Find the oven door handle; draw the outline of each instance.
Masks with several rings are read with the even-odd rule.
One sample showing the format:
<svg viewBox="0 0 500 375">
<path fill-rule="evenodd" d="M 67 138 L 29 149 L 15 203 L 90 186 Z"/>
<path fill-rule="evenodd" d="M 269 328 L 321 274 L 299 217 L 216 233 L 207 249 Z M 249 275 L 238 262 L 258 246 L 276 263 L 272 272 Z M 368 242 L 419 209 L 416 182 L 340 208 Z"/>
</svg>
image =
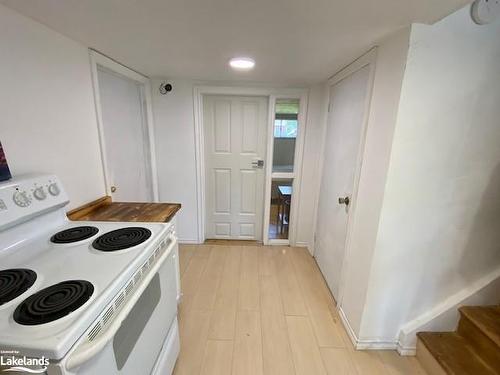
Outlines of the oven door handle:
<svg viewBox="0 0 500 375">
<path fill-rule="evenodd" d="M 111 340 L 121 326 L 122 323 L 128 315 L 154 276 L 170 254 L 177 243 L 177 239 L 172 234 L 168 247 L 150 269 L 148 273 L 137 287 L 133 295 L 130 296 L 127 302 L 113 319 L 107 328 L 102 332 L 91 342 L 85 340 L 80 344 L 71 352 L 66 361 L 65 366 L 68 371 L 77 368 L 101 351 Z"/>
</svg>

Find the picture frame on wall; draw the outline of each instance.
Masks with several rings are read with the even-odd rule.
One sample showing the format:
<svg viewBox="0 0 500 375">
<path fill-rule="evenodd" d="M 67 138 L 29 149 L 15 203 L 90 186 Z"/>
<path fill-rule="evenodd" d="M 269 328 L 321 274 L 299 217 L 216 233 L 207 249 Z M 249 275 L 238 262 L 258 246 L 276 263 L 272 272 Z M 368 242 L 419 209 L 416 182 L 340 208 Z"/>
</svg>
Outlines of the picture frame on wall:
<svg viewBox="0 0 500 375">
<path fill-rule="evenodd" d="M 7 161 L 1 142 L 0 143 L 0 181 L 4 181 L 10 179 L 11 175 L 9 167 Z"/>
</svg>

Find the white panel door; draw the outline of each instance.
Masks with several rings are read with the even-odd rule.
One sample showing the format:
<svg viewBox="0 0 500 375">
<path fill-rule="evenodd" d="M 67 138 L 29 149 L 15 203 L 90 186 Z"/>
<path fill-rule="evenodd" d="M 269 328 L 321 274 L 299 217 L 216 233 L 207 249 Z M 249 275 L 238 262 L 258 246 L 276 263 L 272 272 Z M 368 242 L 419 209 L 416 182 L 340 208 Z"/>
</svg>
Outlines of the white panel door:
<svg viewBox="0 0 500 375">
<path fill-rule="evenodd" d="M 264 188 L 265 172 L 264 165 L 257 166 L 257 160 L 263 160 L 265 164 L 266 142 L 266 128 L 268 109 L 268 99 L 264 97 L 214 96 L 204 96 L 203 103 L 203 110 L 206 188 L 205 200 L 206 212 L 205 234 L 207 239 L 235 239 L 262 240 L 262 227 L 264 200 Z"/>
<path fill-rule="evenodd" d="M 106 164 L 109 182 L 112 187 L 112 196 L 114 201 L 152 201 L 152 186 L 150 178 L 150 171 L 147 139 L 141 84 L 120 75 L 111 72 L 103 68 L 97 67 L 100 103 L 102 114 L 104 139 L 106 155 Z"/>
<path fill-rule="evenodd" d="M 363 123 L 370 71 L 369 66 L 365 66 L 351 75 L 335 84 L 330 89 L 330 110 L 327 124 L 322 178 L 320 190 L 317 224 L 315 256 L 319 266 L 335 298 L 338 298 L 339 287 L 345 250 L 349 205 L 339 203 L 339 198 L 348 197 L 352 201 L 352 195 L 355 173 L 362 139 Z"/>
</svg>

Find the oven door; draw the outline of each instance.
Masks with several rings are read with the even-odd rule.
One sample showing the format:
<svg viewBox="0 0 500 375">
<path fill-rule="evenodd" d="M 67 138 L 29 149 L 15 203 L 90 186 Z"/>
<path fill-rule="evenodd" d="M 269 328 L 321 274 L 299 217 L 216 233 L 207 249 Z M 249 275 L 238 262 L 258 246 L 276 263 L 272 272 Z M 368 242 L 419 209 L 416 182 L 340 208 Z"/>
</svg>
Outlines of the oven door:
<svg viewBox="0 0 500 375">
<path fill-rule="evenodd" d="M 74 349 L 63 362 L 63 373 L 88 375 L 103 374 L 121 374 L 128 375 L 147 374 L 151 373 L 160 354 L 167 338 L 173 335 L 178 338 L 176 319 L 177 309 L 176 250 L 177 244 L 176 240 L 172 235 L 164 246 L 167 247 L 145 278 L 142 285 L 126 303 L 116 318 L 120 321 L 116 324 L 111 323 L 108 329 L 101 333 L 94 341 L 77 344 Z M 171 326 L 176 332 L 170 331 Z"/>
</svg>

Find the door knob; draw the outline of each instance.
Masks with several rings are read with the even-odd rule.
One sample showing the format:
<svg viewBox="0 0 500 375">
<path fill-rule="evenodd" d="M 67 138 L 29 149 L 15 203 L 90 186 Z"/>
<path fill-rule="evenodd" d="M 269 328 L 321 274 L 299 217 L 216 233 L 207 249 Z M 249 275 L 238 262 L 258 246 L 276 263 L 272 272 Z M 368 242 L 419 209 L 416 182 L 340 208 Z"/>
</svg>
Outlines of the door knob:
<svg viewBox="0 0 500 375">
<path fill-rule="evenodd" d="M 257 168 L 262 169 L 264 166 L 264 160 L 260 159 L 256 159 L 252 161 L 252 166 L 253 168 Z"/>
<path fill-rule="evenodd" d="M 339 197 L 338 201 L 340 205 L 341 204 L 345 204 L 346 206 L 349 205 L 350 201 L 349 197 L 347 196 L 345 197 Z"/>
<path fill-rule="evenodd" d="M 111 186 L 111 187 L 110 189 L 112 193 L 116 192 L 117 189 L 116 186 Z"/>
</svg>

